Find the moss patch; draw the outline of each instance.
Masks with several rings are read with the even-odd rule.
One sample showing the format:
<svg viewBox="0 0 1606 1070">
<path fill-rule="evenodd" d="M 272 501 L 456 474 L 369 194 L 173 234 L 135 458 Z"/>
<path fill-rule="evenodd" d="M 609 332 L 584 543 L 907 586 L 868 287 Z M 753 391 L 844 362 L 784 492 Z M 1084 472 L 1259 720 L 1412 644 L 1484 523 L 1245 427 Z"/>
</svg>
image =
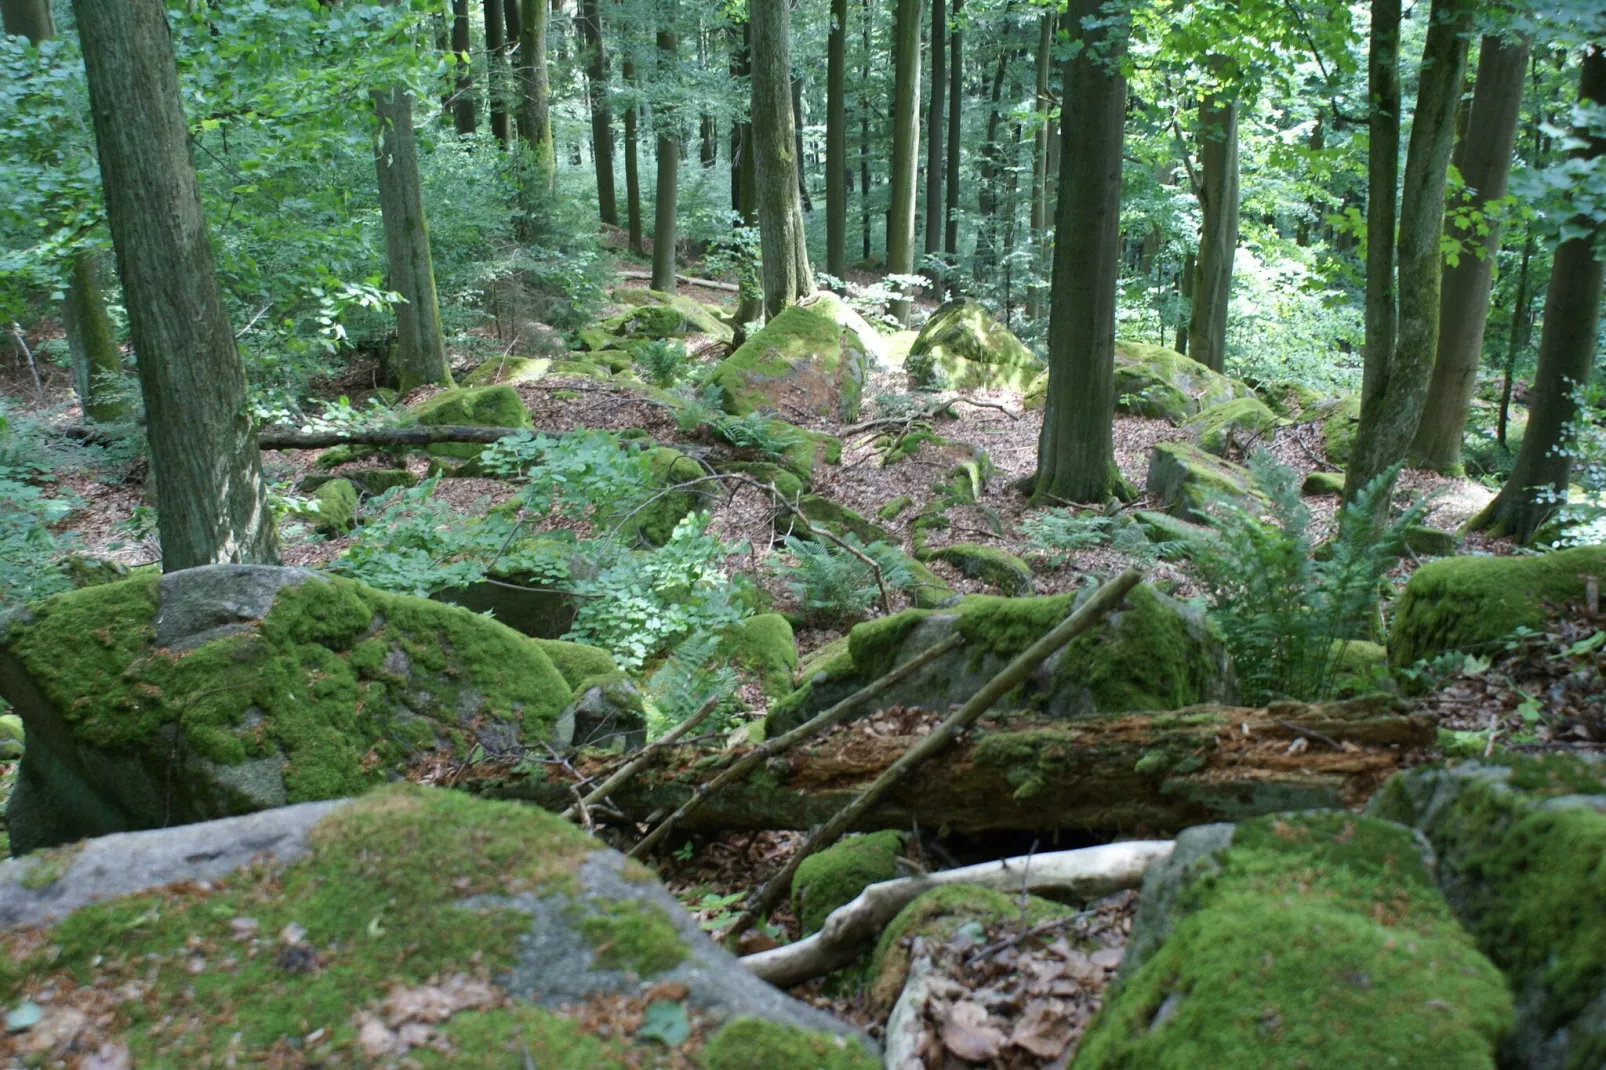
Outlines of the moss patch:
<svg viewBox="0 0 1606 1070">
<path fill-rule="evenodd" d="M 894 668 L 894 659 L 909 633 L 931 613 L 927 610 L 913 609 L 899 612 L 888 617 L 878 618 L 855 625 L 848 635 L 848 648 L 854 669 L 867 684 Z"/>
<path fill-rule="evenodd" d="M 725 1025 L 705 1046 L 701 1062 L 707 1070 L 751 1070 L 761 1067 L 765 1070 L 879 1070 L 881 1062 L 856 1041 L 823 1033 L 814 1033 L 752 1017 L 740 1017 Z"/>
<path fill-rule="evenodd" d="M 1254 441 L 1265 439 L 1283 422 L 1273 411 L 1257 398 L 1243 397 L 1220 403 L 1203 410 L 1185 426 L 1201 449 L 1218 456 L 1226 454 L 1230 442 L 1243 447 Z"/>
<path fill-rule="evenodd" d="M 517 393 L 508 385 L 479 386 L 444 390 L 412 407 L 410 411 L 419 424 L 426 426 L 449 425 L 529 429 L 533 426 L 528 411 Z M 432 456 L 462 459 L 476 459 L 484 446 L 471 443 L 436 443 L 426 447 Z"/>
<path fill-rule="evenodd" d="M 1023 596 L 1033 593 L 1032 570 L 1019 557 L 998 548 L 972 543 L 956 543 L 927 552 L 926 561 L 942 561 L 954 566 L 962 575 L 985 583 L 1007 597 Z"/>
<path fill-rule="evenodd" d="M 696 508 L 699 498 L 694 490 L 665 492 L 635 513 L 629 522 L 629 531 L 650 546 L 659 547 L 668 542 L 677 524 Z M 661 489 L 686 483 L 704 476 L 704 469 L 692 458 L 669 447 L 655 447 L 642 452 L 649 469 L 651 486 Z"/>
<path fill-rule="evenodd" d="M 1237 398 L 1253 396 L 1253 391 L 1244 383 L 1227 377 L 1173 350 L 1150 344 L 1118 341 L 1116 345 L 1114 382 L 1118 411 L 1168 420 L 1174 424 L 1181 424 L 1204 409 Z"/>
<path fill-rule="evenodd" d="M 829 848 L 806 858 L 795 873 L 791 891 L 794 906 L 804 933 L 816 932 L 831 912 L 854 898 L 869 885 L 897 877 L 896 861 L 903 853 L 905 842 L 903 834 L 894 829 L 879 832 L 850 836 Z"/>
<path fill-rule="evenodd" d="M 619 669 L 611 653 L 600 648 L 584 644 L 558 640 L 534 639 L 533 641 L 546 655 L 572 690 L 577 690 L 581 683 L 591 677 L 606 676 L 618 673 Z"/>
<path fill-rule="evenodd" d="M 628 970 L 645 977 L 669 970 L 685 959 L 687 950 L 666 913 L 656 904 L 632 901 L 622 901 L 598 906 L 579 921 L 578 929 L 596 951 L 598 963 L 606 968 Z"/>
<path fill-rule="evenodd" d="M 1044 363 L 974 299 L 957 298 L 943 304 L 932 313 L 917 336 L 904 365 L 912 383 L 923 388 L 954 389 L 985 387 L 1024 391 L 1044 369 Z"/>
<path fill-rule="evenodd" d="M 733 658 L 757 676 L 766 695 L 772 698 L 783 697 L 791 692 L 793 676 L 799 664 L 793 629 L 784 616 L 774 613 L 753 615 L 735 629 Z"/>
<path fill-rule="evenodd" d="M 815 415 L 851 421 L 857 418 L 861 393 L 870 362 L 864 334 L 853 322 L 859 318 L 829 293 L 806 306 L 789 306 L 719 365 L 709 380 L 720 389 L 725 411 L 738 416 L 760 410 L 783 411 L 790 405 Z"/>
</svg>

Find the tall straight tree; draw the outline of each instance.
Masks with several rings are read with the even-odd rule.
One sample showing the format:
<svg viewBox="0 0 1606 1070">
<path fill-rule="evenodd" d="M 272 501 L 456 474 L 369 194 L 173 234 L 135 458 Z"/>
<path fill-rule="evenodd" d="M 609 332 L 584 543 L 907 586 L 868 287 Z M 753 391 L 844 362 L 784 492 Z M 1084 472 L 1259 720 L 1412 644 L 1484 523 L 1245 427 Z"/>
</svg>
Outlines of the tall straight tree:
<svg viewBox="0 0 1606 1070">
<path fill-rule="evenodd" d="M 870 130 L 872 110 L 871 66 L 873 58 L 872 47 L 872 9 L 869 0 L 861 0 L 861 37 L 862 59 L 859 89 L 859 149 L 861 253 L 863 259 L 868 262 L 872 254 L 872 233 L 870 199 L 871 178 L 870 163 Z"/>
<path fill-rule="evenodd" d="M 1040 16 L 1036 61 L 1034 107 L 1040 117 L 1034 140 L 1033 190 L 1030 212 L 1030 240 L 1039 251 L 1037 258 L 1039 274 L 1046 274 L 1047 260 L 1040 253 L 1048 248 L 1047 234 L 1049 203 L 1047 184 L 1049 139 L 1051 46 L 1053 41 L 1055 16 L 1052 11 Z M 1027 315 L 1033 320 L 1041 318 L 1047 306 L 1047 283 L 1033 284 L 1028 294 Z"/>
<path fill-rule="evenodd" d="M 1120 250 L 1120 204 L 1126 83 L 1119 66 L 1126 39 L 1128 12 L 1124 7 L 1095 0 L 1070 0 L 1071 29 L 1083 45 L 1065 64 L 1062 108 L 1065 167 L 1056 209 L 1056 232 L 1048 339 L 1049 377 L 1033 492 L 1034 502 L 1102 502 L 1122 489 L 1113 450 L 1115 312 Z"/>
<path fill-rule="evenodd" d="M 1441 286 L 1438 348 L 1424 408 L 1409 454 L 1412 465 L 1459 474 L 1463 433 L 1481 359 L 1494 261 L 1500 245 L 1501 225 L 1497 217 L 1487 221 L 1487 230 L 1480 236 L 1470 236 L 1456 263 L 1444 266 Z M 1468 127 L 1459 147 L 1457 165 L 1467 189 L 1462 204 L 1481 214 L 1485 206 L 1504 197 L 1509 176 L 1530 49 L 1529 39 L 1488 36 L 1483 39 Z"/>
<path fill-rule="evenodd" d="M 75 0 L 73 5 L 85 64 L 108 220 L 119 265 L 145 406 L 164 573 L 217 562 L 278 563 L 276 532 L 260 467 L 258 442 L 247 411 L 244 373 L 218 285 L 188 139 L 165 3 L 160 0 Z"/>
<path fill-rule="evenodd" d="M 912 275 L 914 267 L 919 128 L 918 122 L 921 56 L 920 32 L 923 0 L 896 0 L 893 42 L 894 85 L 891 172 L 891 206 L 888 223 L 887 256 L 889 274 Z M 901 323 L 907 323 L 910 307 L 908 299 L 891 302 L 889 313 Z"/>
<path fill-rule="evenodd" d="M 681 147 L 679 106 L 660 99 L 653 112 L 656 135 L 656 166 L 654 240 L 652 263 L 652 287 L 669 294 L 676 291 L 676 240 L 678 169 Z M 676 0 L 663 0 L 656 39 L 660 82 L 667 83 L 673 78 L 677 61 Z"/>
<path fill-rule="evenodd" d="M 503 148 L 508 147 L 512 136 L 507 108 L 509 79 L 507 49 L 506 20 L 503 0 L 483 0 L 483 12 L 488 62 L 489 115 L 492 133 Z M 517 0 L 505 0 L 516 8 Z"/>
<path fill-rule="evenodd" d="M 1442 231 L 1447 173 L 1453 142 L 1455 116 L 1465 72 L 1467 43 L 1475 7 L 1473 0 L 1434 0 L 1425 44 L 1401 197 L 1397 260 L 1397 325 L 1393 348 L 1372 349 L 1370 331 L 1364 364 L 1361 414 L 1345 485 L 1345 499 L 1350 500 L 1376 477 L 1404 460 L 1420 418 L 1437 349 Z M 1368 199 L 1393 198 L 1393 189 L 1371 186 Z"/>
<path fill-rule="evenodd" d="M 814 292 L 793 161 L 795 120 L 790 93 L 789 0 L 750 0 L 752 83 L 751 122 L 761 247 L 765 314 L 771 319 L 787 306 Z"/>
<path fill-rule="evenodd" d="M 600 10 L 600 0 L 581 0 L 581 30 L 587 52 L 587 81 L 590 110 L 593 154 L 598 190 L 599 213 L 602 223 L 617 226 L 618 220 L 613 161 L 612 113 L 608 98 L 608 68 Z"/>
<path fill-rule="evenodd" d="M 805 151 L 802 126 L 803 118 L 803 79 L 801 75 L 795 75 L 791 81 L 791 105 L 794 118 L 794 151 L 796 178 L 800 200 L 804 210 L 812 212 L 813 208 L 808 189 L 805 162 Z"/>
<path fill-rule="evenodd" d="M 1204 95 L 1199 108 L 1201 170 L 1198 193 L 1201 211 L 1201 223 L 1189 328 L 1188 356 L 1219 372 L 1225 366 L 1226 328 L 1239 226 L 1238 106 L 1225 88 Z"/>
<path fill-rule="evenodd" d="M 35 46 L 56 34 L 49 0 L 0 0 L 0 25 L 6 34 L 25 37 Z"/>
<path fill-rule="evenodd" d="M 949 86 L 946 176 L 944 213 L 945 221 L 943 250 L 950 272 L 957 265 L 957 252 L 962 124 L 963 50 L 963 0 L 952 0 L 953 17 L 949 35 L 950 51 L 948 70 Z"/>
<path fill-rule="evenodd" d="M 1528 424 L 1510 475 L 1496 499 L 1468 525 L 1527 543 L 1567 494 L 1572 458 L 1565 448 L 1569 426 L 1576 420 L 1575 391 L 1589 382 L 1594 361 L 1606 267 L 1597 255 L 1606 239 L 1606 226 L 1596 214 L 1581 214 L 1568 222 L 1571 235 L 1556 248 L 1547 294 Z M 1606 108 L 1606 48 L 1594 44 L 1583 56 L 1579 93 L 1580 105 Z M 1606 140 L 1597 128 L 1574 130 L 1578 160 L 1597 163 L 1606 153 Z"/>
<path fill-rule="evenodd" d="M 946 97 L 948 90 L 946 75 L 946 39 L 947 21 L 945 0 L 932 0 L 930 50 L 932 59 L 928 111 L 924 253 L 929 256 L 942 252 L 945 157 L 944 150 Z M 931 275 L 934 283 L 937 277 L 934 271 Z"/>
<path fill-rule="evenodd" d="M 633 97 L 626 108 L 623 120 L 628 242 L 631 254 L 639 257 L 645 254 L 641 207 L 638 138 L 640 107 L 639 101 Z M 637 88 L 633 62 L 626 51 L 622 64 L 621 72 L 626 85 L 633 89 Z"/>
<path fill-rule="evenodd" d="M 526 186 L 528 192 L 540 196 L 550 189 L 555 169 L 555 154 L 550 117 L 550 93 L 546 47 L 548 8 L 546 0 L 517 0 L 522 3 L 518 64 L 518 82 L 520 90 L 519 133 L 530 153 L 535 173 Z M 526 202 L 526 213 L 536 210 L 534 202 Z M 526 226 L 534 222 L 527 219 Z"/>
<path fill-rule="evenodd" d="M 471 135 L 477 131 L 476 99 L 473 91 L 469 7 L 469 0 L 452 0 L 452 16 L 451 41 L 453 61 L 456 71 L 455 87 L 452 99 L 452 110 L 455 130 L 460 135 Z"/>
<path fill-rule="evenodd" d="M 846 275 L 846 226 L 848 177 L 846 123 L 846 34 L 847 0 L 831 0 L 828 43 L 826 150 L 826 272 L 839 279 Z"/>
</svg>

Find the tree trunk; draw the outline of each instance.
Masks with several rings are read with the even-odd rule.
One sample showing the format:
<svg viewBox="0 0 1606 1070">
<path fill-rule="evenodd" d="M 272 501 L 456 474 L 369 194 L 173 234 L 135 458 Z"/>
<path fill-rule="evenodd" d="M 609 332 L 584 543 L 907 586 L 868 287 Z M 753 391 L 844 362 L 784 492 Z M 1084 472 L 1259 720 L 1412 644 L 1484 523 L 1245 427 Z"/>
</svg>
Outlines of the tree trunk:
<svg viewBox="0 0 1606 1070">
<path fill-rule="evenodd" d="M 1453 141 L 1455 111 L 1459 103 L 1474 8 L 1473 0 L 1433 0 L 1402 189 L 1397 257 L 1398 312 L 1396 341 L 1388 364 L 1374 370 L 1372 351 L 1366 353 L 1361 414 L 1345 485 L 1345 500 L 1352 500 L 1369 482 L 1403 460 L 1420 418 L 1437 349 L 1442 236 L 1447 172 Z M 1381 193 L 1373 187 L 1371 198 Z"/>
<path fill-rule="evenodd" d="M 522 4 L 520 45 L 518 56 L 518 82 L 520 90 L 519 133 L 530 153 L 534 169 L 533 179 L 526 184 L 534 198 L 526 198 L 525 212 L 541 211 L 540 201 L 551 186 L 555 171 L 555 153 L 550 117 L 550 95 L 546 49 L 548 7 L 545 0 L 520 0 Z"/>
<path fill-rule="evenodd" d="M 86 251 L 73 256 L 71 278 L 66 288 L 63 304 L 63 320 L 70 351 L 75 386 L 85 418 L 97 422 L 121 422 L 133 418 L 132 405 L 120 396 L 122 373 L 121 356 L 107 311 L 99 277 L 99 265 L 94 254 Z"/>
<path fill-rule="evenodd" d="M 1410 452 L 1412 465 L 1458 475 L 1462 471 L 1461 452 L 1463 432 L 1481 360 L 1494 262 L 1500 246 L 1500 224 L 1494 219 L 1483 237 L 1470 235 L 1456 265 L 1444 267 L 1439 309 L 1440 331 L 1435 362 L 1422 415 Z M 1459 168 L 1468 189 L 1463 203 L 1476 211 L 1504 196 L 1510 171 L 1529 52 L 1528 38 L 1507 39 L 1492 35 L 1483 38 L 1473 98 Z"/>
<path fill-rule="evenodd" d="M 1182 269 L 1179 274 L 1179 290 L 1185 306 L 1191 309 L 1196 277 L 1196 256 L 1194 252 L 1185 253 Z M 1189 321 L 1185 319 L 1177 325 L 1174 348 L 1185 356 L 1188 352 Z"/>
<path fill-rule="evenodd" d="M 789 8 L 787 0 L 750 0 L 752 87 L 751 119 L 762 263 L 765 314 L 770 318 L 814 290 L 807 252 L 794 162 L 795 122 L 790 95 Z"/>
<path fill-rule="evenodd" d="M 1363 401 L 1380 398 L 1387 382 L 1396 344 L 1395 271 L 1396 196 L 1398 185 L 1401 91 L 1398 65 L 1401 15 L 1400 0 L 1371 0 L 1371 25 L 1368 64 L 1369 111 L 1365 279 Z"/>
<path fill-rule="evenodd" d="M 963 41 L 963 0 L 952 0 L 953 23 L 950 29 L 950 53 L 948 71 L 948 111 L 944 251 L 950 274 L 957 268 L 957 250 L 962 127 Z"/>
<path fill-rule="evenodd" d="M 872 254 L 872 232 L 870 202 L 871 177 L 869 159 L 871 103 L 870 82 L 872 55 L 871 48 L 872 26 L 872 13 L 869 0 L 861 0 L 861 34 L 863 54 L 860 87 L 860 122 L 859 141 L 861 250 L 862 259 L 868 263 Z"/>
<path fill-rule="evenodd" d="M 1202 218 L 1189 332 L 1188 352 L 1193 359 L 1219 372 L 1225 368 L 1226 328 L 1239 223 L 1238 119 L 1236 103 L 1210 94 L 1200 104 L 1200 142 L 1201 176 L 1199 198 Z"/>
<path fill-rule="evenodd" d="M 793 150 L 798 194 L 803 210 L 812 212 L 813 207 L 807 186 L 803 132 L 802 94 L 803 82 L 802 77 L 793 77 L 790 81 L 791 109 L 794 120 L 792 126 L 794 143 Z"/>
<path fill-rule="evenodd" d="M 889 274 L 910 275 L 914 268 L 915 230 L 918 168 L 920 63 L 921 59 L 920 28 L 923 0 L 897 0 L 893 41 L 894 82 L 893 133 L 891 164 L 891 197 L 887 241 L 887 269 Z M 889 313 L 901 323 L 907 325 L 911 301 L 899 300 L 890 303 Z"/>
<path fill-rule="evenodd" d="M 166 7 L 160 0 L 77 0 L 73 3 L 87 77 L 107 215 L 118 262 L 144 400 L 164 573 L 211 563 L 278 563 L 276 535 L 246 401 L 244 373 L 218 286 L 188 140 Z"/>
<path fill-rule="evenodd" d="M 1039 35 L 1036 57 L 1034 107 L 1040 118 L 1034 138 L 1034 161 L 1030 225 L 1030 241 L 1039 254 L 1035 258 L 1039 276 L 1045 275 L 1047 264 L 1041 252 L 1047 250 L 1048 204 L 1047 183 L 1049 132 L 1051 50 L 1055 16 L 1052 12 L 1040 16 Z M 1047 307 L 1047 281 L 1040 279 L 1033 283 L 1028 295 L 1027 314 L 1033 320 L 1041 319 Z"/>
<path fill-rule="evenodd" d="M 608 67 L 603 35 L 599 0 L 582 0 L 581 30 L 587 50 L 587 79 L 590 109 L 593 155 L 597 182 L 600 220 L 605 224 L 617 226 L 618 218 L 615 189 L 611 108 L 608 99 Z"/>
<path fill-rule="evenodd" d="M 1530 393 L 1530 418 L 1512 471 L 1497 498 L 1468 526 L 1527 543 L 1567 494 L 1572 457 L 1561 448 L 1567 446 L 1568 428 L 1576 417 L 1575 392 L 1588 383 L 1592 368 L 1606 267 L 1595 255 L 1596 244 L 1606 237 L 1606 223 L 1582 214 L 1570 221 L 1576 235 L 1562 242 L 1556 249 L 1546 299 L 1535 380 Z M 1580 104 L 1606 107 L 1606 49 L 1592 45 L 1584 54 L 1580 83 Z M 1591 130 L 1575 129 L 1573 134 L 1581 143 L 1575 157 L 1592 162 L 1606 154 L 1606 138 Z"/>
<path fill-rule="evenodd" d="M 946 97 L 948 90 L 946 71 L 946 6 L 943 0 L 932 0 L 930 37 L 931 69 L 929 97 L 926 166 L 924 253 L 929 257 L 942 252 L 945 157 L 944 150 Z M 935 285 L 938 280 L 938 272 L 931 270 L 926 273 Z"/>
<path fill-rule="evenodd" d="M 846 108 L 845 101 L 847 0 L 831 0 L 831 21 L 828 42 L 826 161 L 826 272 L 840 280 L 846 275 L 847 160 L 846 155 Z"/>
<path fill-rule="evenodd" d="M 1503 449 L 1508 447 L 1507 434 L 1515 364 L 1518 353 L 1527 343 L 1531 333 L 1532 319 L 1530 306 L 1529 283 L 1530 264 L 1535 250 L 1535 241 L 1533 229 L 1530 225 L 1527 229 L 1513 304 L 1505 358 L 1501 397 L 1497 422 L 1497 442 Z"/>
<path fill-rule="evenodd" d="M 644 255 L 644 244 L 641 205 L 638 144 L 638 126 L 640 105 L 632 100 L 624 113 L 625 164 L 628 240 L 630 252 L 639 257 Z M 634 63 L 627 57 L 622 63 L 622 76 L 628 85 L 635 87 Z"/>
<path fill-rule="evenodd" d="M 471 135 L 477 131 L 476 103 L 473 90 L 469 9 L 469 0 L 452 0 L 453 19 L 451 33 L 451 44 L 454 64 L 457 72 L 453 97 L 453 117 L 456 133 L 460 135 Z"/>
<path fill-rule="evenodd" d="M 0 0 L 0 24 L 5 34 L 25 37 L 36 48 L 41 42 L 54 36 L 55 31 L 51 9 L 50 0 Z"/>
<path fill-rule="evenodd" d="M 979 227 L 972 269 L 975 282 L 979 285 L 987 282 L 997 258 L 997 197 L 996 183 L 1000 165 L 997 132 L 1001 116 L 1002 88 L 1008 60 L 1008 51 L 1001 46 L 993 79 L 985 140 L 982 148 L 978 197 Z"/>
<path fill-rule="evenodd" d="M 1062 97 L 1063 135 L 1068 162 L 1058 198 L 1048 346 L 1050 371 L 1033 496 L 1034 502 L 1103 502 L 1122 487 L 1113 452 L 1115 307 L 1120 248 L 1119 221 L 1126 84 L 1119 67 L 1128 29 L 1125 7 L 1087 26 L 1105 7 L 1097 0 L 1072 0 L 1073 32 L 1079 32 L 1084 46 L 1066 64 Z"/>
<path fill-rule="evenodd" d="M 483 0 L 483 12 L 488 59 L 489 110 L 492 133 L 504 150 L 510 143 L 512 135 L 507 109 L 509 72 L 507 52 L 506 19 L 502 0 Z M 506 0 L 515 7 L 518 0 Z"/>
<path fill-rule="evenodd" d="M 677 288 L 675 268 L 679 153 L 679 107 L 661 100 L 653 115 L 656 131 L 656 170 L 654 240 L 652 263 L 652 288 L 667 293 L 675 293 Z M 667 73 L 673 71 L 676 62 L 677 40 L 673 22 L 669 22 L 657 31 L 656 40 L 660 66 Z M 672 8 L 666 19 L 673 19 Z"/>
</svg>

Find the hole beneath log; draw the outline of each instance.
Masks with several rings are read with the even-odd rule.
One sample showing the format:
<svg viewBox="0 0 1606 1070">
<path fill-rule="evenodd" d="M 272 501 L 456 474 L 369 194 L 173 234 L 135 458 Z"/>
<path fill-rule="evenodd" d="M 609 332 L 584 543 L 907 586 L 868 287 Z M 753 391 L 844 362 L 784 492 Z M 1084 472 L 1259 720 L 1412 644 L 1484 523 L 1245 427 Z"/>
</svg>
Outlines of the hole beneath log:
<svg viewBox="0 0 1606 1070">
<path fill-rule="evenodd" d="M 933 838 L 922 830 L 922 843 L 931 857 L 929 861 L 938 868 L 948 868 L 942 852 L 946 851 L 958 865 L 968 865 L 1027 855 L 1032 851 L 1035 842 L 1037 853 L 1075 849 L 1113 842 L 1116 837 L 1086 829 L 1063 828 L 1042 830 L 994 830 L 970 834 L 952 833 L 933 844 Z"/>
</svg>

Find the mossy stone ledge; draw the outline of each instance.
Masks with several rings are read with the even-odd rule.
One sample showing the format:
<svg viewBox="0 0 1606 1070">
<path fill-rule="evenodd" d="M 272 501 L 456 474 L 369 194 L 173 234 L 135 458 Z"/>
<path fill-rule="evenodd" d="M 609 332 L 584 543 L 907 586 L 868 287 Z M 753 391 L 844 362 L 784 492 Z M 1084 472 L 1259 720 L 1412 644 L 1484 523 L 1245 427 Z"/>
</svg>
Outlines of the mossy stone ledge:
<svg viewBox="0 0 1606 1070">
<path fill-rule="evenodd" d="M 836 296 L 824 293 L 809 304 L 789 306 L 716 367 L 709 380 L 720 389 L 724 411 L 738 416 L 757 411 L 787 412 L 794 408 L 814 415 L 851 422 L 858 417 L 861 394 L 871 368 L 882 362 L 882 347 L 874 329 Z"/>
<path fill-rule="evenodd" d="M 1224 456 L 1231 445 L 1243 448 L 1258 442 L 1267 442 L 1275 430 L 1286 422 L 1257 398 L 1249 397 L 1230 400 L 1204 409 L 1184 426 L 1200 448 L 1213 455 Z"/>
<path fill-rule="evenodd" d="M 1166 513 L 1180 520 L 1198 524 L 1206 519 L 1208 507 L 1219 497 L 1238 498 L 1250 493 L 1251 479 L 1247 470 L 1210 454 L 1194 444 L 1181 442 L 1159 442 L 1152 447 L 1146 481 L 1146 493 L 1151 500 L 1159 504 Z"/>
<path fill-rule="evenodd" d="M 983 582 L 1001 595 L 1012 597 L 1032 595 L 1034 591 L 1032 572 L 1028 565 L 1013 554 L 999 548 L 972 543 L 957 543 L 927 551 L 924 556 L 927 562 L 940 561 L 951 565 L 965 577 Z"/>
<path fill-rule="evenodd" d="M 1248 385 L 1217 372 L 1173 350 L 1151 344 L 1117 341 L 1115 352 L 1115 389 L 1117 411 L 1166 420 L 1180 426 L 1207 408 L 1239 398 L 1253 397 L 1254 393 Z"/>
<path fill-rule="evenodd" d="M 927 389 L 955 389 L 992 388 L 1024 391 L 1045 368 L 1045 363 L 974 299 L 959 297 L 945 303 L 932 312 L 913 343 L 904 365 L 912 386 Z"/>
</svg>

